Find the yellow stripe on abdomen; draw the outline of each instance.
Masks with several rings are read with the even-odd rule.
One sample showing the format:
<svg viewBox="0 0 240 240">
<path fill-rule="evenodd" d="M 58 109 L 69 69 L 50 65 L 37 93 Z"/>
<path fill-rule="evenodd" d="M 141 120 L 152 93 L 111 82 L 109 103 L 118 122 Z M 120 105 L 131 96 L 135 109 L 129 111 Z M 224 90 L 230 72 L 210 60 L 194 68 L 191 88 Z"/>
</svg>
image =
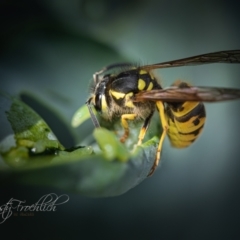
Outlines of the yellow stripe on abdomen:
<svg viewBox="0 0 240 240">
<path fill-rule="evenodd" d="M 172 113 L 175 117 L 181 117 L 187 114 L 196 108 L 199 104 L 199 102 L 185 102 L 183 103 L 179 106 L 176 108 L 170 108 Z"/>
<path fill-rule="evenodd" d="M 206 118 L 204 105 L 200 102 L 193 102 L 185 102 L 185 103 L 181 105 L 184 106 L 184 109 L 192 109 L 189 111 L 181 111 L 181 113 L 186 113 L 181 115 L 180 115 L 176 108 L 175 108 L 173 112 L 173 109 L 170 104 L 166 113 L 166 116 L 168 120 L 169 127 L 168 131 L 168 135 L 172 145 L 175 147 L 179 148 L 183 148 L 188 146 L 194 142 L 195 140 L 200 134 L 203 128 L 205 121 Z"/>
</svg>

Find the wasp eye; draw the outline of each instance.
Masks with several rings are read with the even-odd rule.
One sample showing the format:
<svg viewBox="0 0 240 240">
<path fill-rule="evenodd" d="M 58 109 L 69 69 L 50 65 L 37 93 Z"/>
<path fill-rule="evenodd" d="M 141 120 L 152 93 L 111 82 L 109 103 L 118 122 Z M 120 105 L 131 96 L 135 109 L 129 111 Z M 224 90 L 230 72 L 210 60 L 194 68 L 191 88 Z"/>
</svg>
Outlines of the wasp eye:
<svg viewBox="0 0 240 240">
<path fill-rule="evenodd" d="M 95 105 L 94 106 L 97 111 L 101 112 L 102 110 L 102 94 L 96 94 L 95 99 Z"/>
</svg>

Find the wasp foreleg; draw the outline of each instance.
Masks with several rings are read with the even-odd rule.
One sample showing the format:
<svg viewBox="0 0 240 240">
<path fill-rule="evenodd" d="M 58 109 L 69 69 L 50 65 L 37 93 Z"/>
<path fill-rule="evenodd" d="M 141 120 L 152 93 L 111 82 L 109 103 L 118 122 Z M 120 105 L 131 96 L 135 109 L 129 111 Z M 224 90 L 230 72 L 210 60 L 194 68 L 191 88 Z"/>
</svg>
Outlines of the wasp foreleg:
<svg viewBox="0 0 240 240">
<path fill-rule="evenodd" d="M 121 122 L 124 129 L 124 133 L 123 135 L 120 139 L 121 142 L 124 143 L 128 137 L 129 135 L 129 126 L 127 120 L 134 120 L 137 116 L 137 114 L 123 114 L 121 117 Z"/>
</svg>

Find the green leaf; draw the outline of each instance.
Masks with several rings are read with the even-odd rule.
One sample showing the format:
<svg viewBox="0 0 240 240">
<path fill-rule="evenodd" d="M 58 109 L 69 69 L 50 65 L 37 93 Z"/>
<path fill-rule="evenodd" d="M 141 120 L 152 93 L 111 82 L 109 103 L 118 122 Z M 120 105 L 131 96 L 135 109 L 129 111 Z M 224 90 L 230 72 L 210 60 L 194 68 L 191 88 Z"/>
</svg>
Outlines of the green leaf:
<svg viewBox="0 0 240 240">
<path fill-rule="evenodd" d="M 7 141 L 9 136 L 4 138 L 0 144 L 1 155 L 2 157 L 0 167 L 0 183 L 4 184 L 16 181 L 19 183 L 39 185 L 51 186 L 94 197 L 103 197 L 120 195 L 137 185 L 146 178 L 154 162 L 158 138 L 153 136 L 158 130 L 158 125 L 152 124 L 147 137 L 152 139 L 140 146 L 134 148 L 141 123 L 130 123 L 131 130 L 129 139 L 125 145 L 119 141 L 119 137 L 115 133 L 122 134 L 122 128 L 118 122 L 112 123 L 101 121 L 102 125 L 111 126 L 110 130 L 103 128 L 95 129 L 93 135 L 97 143 L 93 147 L 89 146 L 80 146 L 69 149 L 65 149 L 58 141 L 49 127 L 37 113 L 19 100 L 2 96 L 0 98 L 8 101 L 9 107 L 6 109 L 1 108 L 3 118 L 7 120 L 14 134 L 14 141 Z"/>
<path fill-rule="evenodd" d="M 114 133 L 107 130 L 108 129 L 100 128 L 96 128 L 93 134 L 99 146 L 102 151 L 103 156 L 108 160 L 112 160 L 111 161 L 115 159 L 120 161 L 125 162 L 130 158 L 130 154 L 129 151 L 124 144 L 123 144 L 119 141 Z"/>
<path fill-rule="evenodd" d="M 156 151 L 156 146 L 159 138 L 153 138 L 141 147 L 138 147 L 135 153 L 131 155 L 127 162 L 123 162 L 116 159 L 111 161 L 109 161 L 101 154 L 89 156 L 85 156 L 84 158 L 72 159 L 62 164 L 53 165 L 40 169 L 33 169 L 29 171 L 18 172 L 18 180 L 23 183 L 31 183 L 31 184 L 51 186 L 64 189 L 68 191 L 74 192 L 93 197 L 105 197 L 121 195 L 122 194 L 134 187 L 144 180 L 147 176 L 152 166 Z M 148 160 L 152 158 L 152 162 Z"/>
<path fill-rule="evenodd" d="M 71 123 L 72 127 L 76 128 L 77 127 L 79 126 L 84 122 L 90 118 L 90 114 L 88 109 L 86 105 L 84 105 L 78 109 L 73 116 Z"/>
</svg>

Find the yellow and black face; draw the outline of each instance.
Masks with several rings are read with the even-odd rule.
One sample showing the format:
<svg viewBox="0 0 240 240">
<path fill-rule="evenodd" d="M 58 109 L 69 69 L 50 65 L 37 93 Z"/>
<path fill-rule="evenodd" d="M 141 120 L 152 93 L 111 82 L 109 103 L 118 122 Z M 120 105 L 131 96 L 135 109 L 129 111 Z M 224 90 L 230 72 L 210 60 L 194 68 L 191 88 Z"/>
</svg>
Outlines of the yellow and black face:
<svg viewBox="0 0 240 240">
<path fill-rule="evenodd" d="M 110 120 L 121 117 L 124 114 L 137 114 L 137 119 L 145 119 L 150 113 L 154 111 L 155 107 L 155 103 L 150 101 L 134 102 L 133 103 L 134 95 L 142 91 L 148 91 L 152 90 L 161 89 L 161 87 L 158 83 L 155 77 L 148 71 L 135 68 L 136 69 L 131 69 L 122 71 L 118 74 L 111 74 L 105 75 L 99 80 L 94 82 L 94 84 L 91 88 L 92 91 L 91 96 L 89 103 L 93 104 L 94 108 L 101 114 L 103 118 Z"/>
</svg>

